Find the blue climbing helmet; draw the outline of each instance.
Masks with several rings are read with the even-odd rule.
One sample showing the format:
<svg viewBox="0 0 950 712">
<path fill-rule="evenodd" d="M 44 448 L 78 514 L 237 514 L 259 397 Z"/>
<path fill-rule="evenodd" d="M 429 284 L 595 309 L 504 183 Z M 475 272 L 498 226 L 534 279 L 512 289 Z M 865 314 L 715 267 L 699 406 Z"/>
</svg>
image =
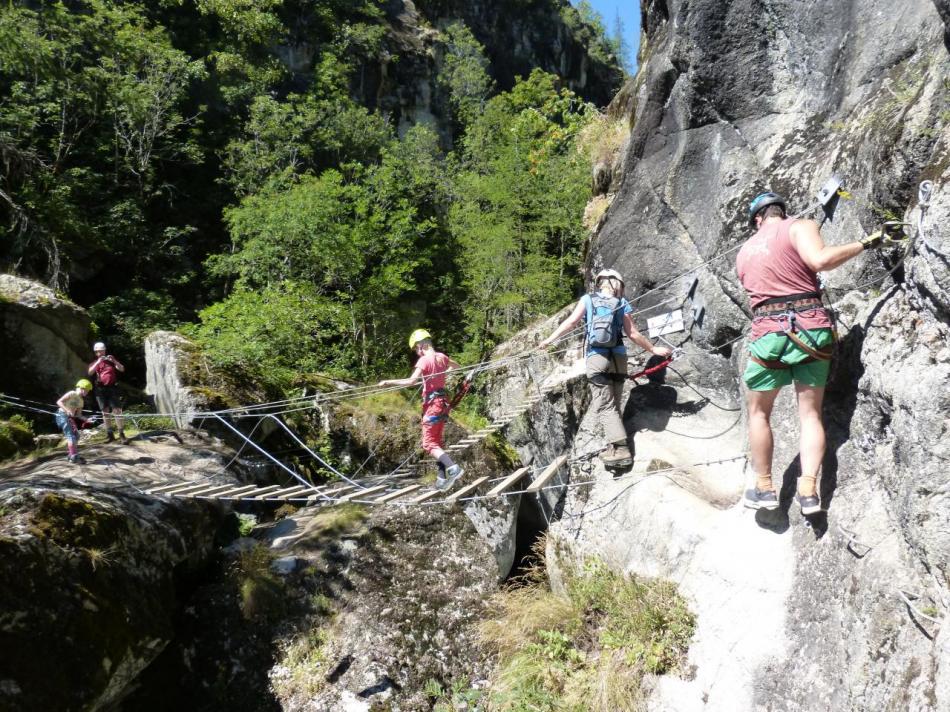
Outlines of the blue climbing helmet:
<svg viewBox="0 0 950 712">
<path fill-rule="evenodd" d="M 786 203 L 783 197 L 773 192 L 765 192 L 756 196 L 749 205 L 749 221 L 751 226 L 755 227 L 755 217 L 760 210 L 770 205 L 776 204 L 781 206 L 784 212 L 786 209 Z"/>
</svg>

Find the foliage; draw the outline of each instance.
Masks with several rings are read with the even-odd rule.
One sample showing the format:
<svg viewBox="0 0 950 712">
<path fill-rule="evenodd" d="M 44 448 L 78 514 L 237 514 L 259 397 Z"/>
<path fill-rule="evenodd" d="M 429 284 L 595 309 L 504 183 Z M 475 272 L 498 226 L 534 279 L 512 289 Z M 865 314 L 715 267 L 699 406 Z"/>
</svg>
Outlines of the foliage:
<svg viewBox="0 0 950 712">
<path fill-rule="evenodd" d="M 190 329 L 214 363 L 278 389 L 310 370 L 362 378 L 406 370 L 405 332 L 422 325 L 436 332 L 441 350 L 474 358 L 528 321 L 572 298 L 583 233 L 580 218 L 588 191 L 584 156 L 575 149 L 591 111 L 551 76 L 538 72 L 496 97 L 485 50 L 461 21 L 438 32 L 435 110 L 451 107 L 453 124 L 441 134 L 426 126 L 398 127 L 375 98 L 383 95 L 374 72 L 399 60 L 401 48 L 379 0 L 76 0 L 42 3 L 14 0 L 0 6 L 0 219 L 4 219 L 0 268 L 46 280 L 92 311 L 100 335 L 129 366 L 132 381 L 143 367 L 139 346 L 145 333 L 198 319 Z M 572 34 L 587 37 L 597 53 L 605 33 L 588 7 L 563 10 Z"/>
<path fill-rule="evenodd" d="M 495 595 L 495 616 L 481 626 L 482 637 L 497 654 L 500 665 L 492 685 L 489 710 L 584 710 L 589 709 L 638 710 L 640 681 L 645 673 L 662 674 L 676 672 L 684 656 L 693 632 L 694 619 L 671 582 L 633 578 L 612 571 L 602 562 L 593 558 L 580 567 L 567 569 L 565 577 L 566 596 L 551 592 L 537 570 L 523 585 Z"/>
<path fill-rule="evenodd" d="M 271 568 L 275 556 L 265 545 L 257 545 L 239 553 L 228 574 L 239 592 L 242 615 L 248 619 L 261 618 L 269 620 L 277 620 L 285 610 L 284 592 L 285 586 L 284 582 Z"/>
<path fill-rule="evenodd" d="M 31 423 L 20 415 L 15 414 L 6 419 L 0 420 L 0 460 L 9 458 L 34 448 L 34 435 Z"/>
<path fill-rule="evenodd" d="M 536 70 L 527 80 L 519 81 L 511 92 L 494 97 L 470 129 L 464 141 L 464 165 L 457 178 L 457 198 L 450 212 L 450 227 L 462 250 L 461 270 L 468 295 L 465 310 L 470 354 L 474 356 L 485 352 L 532 319 L 556 310 L 572 298 L 580 277 L 576 271 L 585 234 L 581 222 L 589 190 L 589 166 L 575 148 L 574 140 L 594 112 L 567 89 L 558 89 L 556 77 Z"/>
<path fill-rule="evenodd" d="M 482 111 L 494 84 L 488 74 L 489 61 L 484 53 L 484 49 L 465 25 L 457 22 L 448 26 L 445 31 L 446 50 L 443 64 L 437 80 L 449 90 L 450 99 L 457 119 L 462 126 L 470 125 Z"/>
<path fill-rule="evenodd" d="M 139 265 L 155 255 L 155 235 L 147 217 L 152 206 L 168 200 L 167 186 L 162 181 L 162 168 L 171 163 L 200 162 L 202 153 L 191 132 L 197 119 L 182 112 L 182 100 L 191 86 L 205 76 L 202 64 L 172 46 L 164 29 L 150 24 L 136 4 L 116 4 L 102 0 L 88 0 L 67 5 L 60 3 L 43 4 L 36 10 L 8 3 L 0 11 L 0 125 L 0 148 L 5 158 L 0 176 L 11 217 L 11 241 L 1 257 L 27 271 L 45 273 L 52 284 L 65 285 L 62 261 L 83 252 L 118 254 Z"/>
</svg>

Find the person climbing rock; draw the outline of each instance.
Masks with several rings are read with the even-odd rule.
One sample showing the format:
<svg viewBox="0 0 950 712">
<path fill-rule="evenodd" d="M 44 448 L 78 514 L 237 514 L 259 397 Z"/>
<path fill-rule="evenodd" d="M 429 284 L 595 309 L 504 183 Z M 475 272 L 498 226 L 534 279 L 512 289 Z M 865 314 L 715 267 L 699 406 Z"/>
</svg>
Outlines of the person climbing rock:
<svg viewBox="0 0 950 712">
<path fill-rule="evenodd" d="M 113 356 L 107 354 L 106 345 L 102 342 L 96 342 L 93 347 L 94 352 L 98 358 L 88 366 L 88 373 L 95 381 L 94 393 L 106 427 L 106 442 L 114 442 L 113 423 L 118 431 L 119 440 L 124 444 L 128 443 L 124 431 L 121 399 L 118 387 L 118 374 L 125 371 L 125 366 Z"/>
<path fill-rule="evenodd" d="M 68 461 L 77 464 L 84 464 L 85 460 L 78 454 L 79 435 L 78 429 L 92 426 L 92 420 L 83 418 L 82 413 L 86 396 L 93 390 L 91 382 L 86 379 L 80 379 L 76 384 L 75 390 L 70 390 L 58 399 L 57 403 L 58 409 L 55 415 L 55 420 L 57 425 L 63 433 L 67 441 Z"/>
<path fill-rule="evenodd" d="M 746 493 L 745 505 L 753 508 L 776 509 L 779 504 L 772 477 L 773 437 L 770 419 L 774 403 L 782 387 L 794 382 L 800 423 L 800 476 L 797 487 L 797 499 L 803 514 L 813 514 L 821 510 L 817 484 L 825 447 L 825 435 L 821 416 L 823 397 L 830 367 L 834 339 L 832 318 L 822 303 L 817 273 L 838 267 L 867 249 L 877 247 L 889 240 L 885 232 L 876 232 L 862 240 L 838 246 L 824 245 L 817 222 L 786 217 L 786 200 L 776 193 L 766 192 L 755 197 L 748 209 L 749 225 L 757 231 L 741 248 L 737 255 L 736 266 L 739 278 L 748 295 L 753 315 L 748 349 L 750 356 L 743 378 L 747 386 L 750 452 L 756 479 L 755 486 Z"/>
<path fill-rule="evenodd" d="M 592 396 L 592 406 L 603 426 L 607 447 L 599 456 L 605 466 L 618 467 L 632 463 L 620 407 L 624 383 L 627 377 L 627 353 L 623 338 L 624 334 L 648 353 L 664 357 L 672 353 L 668 347 L 655 346 L 637 330 L 630 315 L 632 307 L 624 297 L 624 282 L 619 272 L 611 269 L 603 269 L 594 278 L 594 292 L 583 296 L 570 313 L 551 335 L 539 343 L 539 348 L 544 349 L 584 319 L 586 324 L 586 373 Z"/>
<path fill-rule="evenodd" d="M 443 431 L 448 418 L 449 408 L 445 390 L 446 374 L 450 369 L 457 369 L 461 366 L 445 354 L 435 350 L 430 333 L 424 329 L 417 329 L 409 336 L 409 347 L 415 351 L 418 358 L 412 373 L 408 378 L 381 380 L 378 386 L 411 386 L 421 380 L 423 385 L 422 400 L 422 448 L 436 460 L 439 471 L 435 485 L 437 489 L 446 490 L 464 473 L 464 469 L 453 461 L 443 448 Z"/>
</svg>

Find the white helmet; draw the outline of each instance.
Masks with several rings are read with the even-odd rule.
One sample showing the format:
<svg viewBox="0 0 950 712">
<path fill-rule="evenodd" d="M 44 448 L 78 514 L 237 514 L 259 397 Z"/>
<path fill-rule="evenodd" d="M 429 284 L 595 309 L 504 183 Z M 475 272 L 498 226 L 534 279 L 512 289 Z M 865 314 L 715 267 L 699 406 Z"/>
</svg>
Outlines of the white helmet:
<svg viewBox="0 0 950 712">
<path fill-rule="evenodd" d="M 93 346 L 93 350 L 96 351 L 101 349 L 102 350 L 106 350 L 106 345 L 102 342 L 96 342 Z"/>
<path fill-rule="evenodd" d="M 601 279 L 612 278 L 617 279 L 624 286 L 624 281 L 621 275 L 618 271 L 611 269 L 601 269 L 595 276 L 594 280 L 595 286 Z"/>
</svg>

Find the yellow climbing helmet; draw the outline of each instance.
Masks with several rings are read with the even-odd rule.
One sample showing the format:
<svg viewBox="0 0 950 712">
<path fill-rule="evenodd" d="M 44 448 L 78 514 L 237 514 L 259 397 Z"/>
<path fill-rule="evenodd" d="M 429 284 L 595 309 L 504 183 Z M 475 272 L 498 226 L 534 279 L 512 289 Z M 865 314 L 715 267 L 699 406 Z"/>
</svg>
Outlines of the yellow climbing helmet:
<svg viewBox="0 0 950 712">
<path fill-rule="evenodd" d="M 412 348 L 420 341 L 427 339 L 432 339 L 431 334 L 427 330 L 419 328 L 413 331 L 409 338 L 409 347 Z"/>
<path fill-rule="evenodd" d="M 82 389 L 88 392 L 93 389 L 92 383 L 87 379 L 80 379 L 76 384 L 76 388 Z"/>
</svg>

